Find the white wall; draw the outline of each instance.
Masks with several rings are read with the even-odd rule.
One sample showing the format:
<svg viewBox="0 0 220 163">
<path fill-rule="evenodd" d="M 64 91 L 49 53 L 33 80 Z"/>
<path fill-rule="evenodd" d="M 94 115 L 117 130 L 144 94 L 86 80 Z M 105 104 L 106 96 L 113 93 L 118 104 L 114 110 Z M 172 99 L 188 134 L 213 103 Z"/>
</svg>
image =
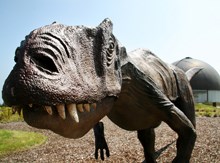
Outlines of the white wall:
<svg viewBox="0 0 220 163">
<path fill-rule="evenodd" d="M 220 90 L 193 90 L 194 98 L 195 102 L 199 103 L 208 102 L 220 102 Z"/>
</svg>

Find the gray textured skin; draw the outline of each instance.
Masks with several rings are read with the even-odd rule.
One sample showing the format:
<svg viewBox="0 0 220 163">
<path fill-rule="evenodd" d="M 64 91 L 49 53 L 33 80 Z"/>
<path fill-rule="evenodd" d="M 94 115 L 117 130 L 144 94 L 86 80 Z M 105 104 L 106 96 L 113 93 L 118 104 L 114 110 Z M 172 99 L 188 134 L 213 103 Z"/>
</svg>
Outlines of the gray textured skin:
<svg viewBox="0 0 220 163">
<path fill-rule="evenodd" d="M 16 51 L 15 60 L 16 64 L 9 76 L 6 80 L 3 89 L 3 98 L 6 105 L 23 108 L 24 119 L 30 125 L 39 128 L 49 129 L 63 136 L 71 138 L 77 138 L 82 136 L 88 132 L 96 123 L 106 115 L 117 125 L 127 130 L 137 130 L 139 139 L 143 146 L 146 162 L 155 162 L 154 153 L 154 128 L 158 126 L 162 121 L 166 122 L 178 135 L 177 146 L 177 155 L 173 162 L 189 162 L 196 138 L 195 125 L 195 115 L 192 91 L 187 78 L 183 71 L 173 66 L 169 66 L 162 61 L 155 55 L 149 51 L 144 49 L 138 49 L 127 54 L 125 48 L 120 45 L 112 33 L 112 24 L 109 19 L 105 19 L 100 25 L 94 28 L 82 26 L 66 26 L 59 24 L 52 24 L 35 30 L 29 34 Z M 97 102 L 97 109 L 93 110 L 89 113 L 78 113 L 79 117 L 79 123 L 74 122 L 68 115 L 64 121 L 58 114 L 49 115 L 42 107 L 46 105 L 53 106 L 59 104 L 78 103 L 93 103 Z M 32 109 L 27 105 L 33 104 Z"/>
</svg>

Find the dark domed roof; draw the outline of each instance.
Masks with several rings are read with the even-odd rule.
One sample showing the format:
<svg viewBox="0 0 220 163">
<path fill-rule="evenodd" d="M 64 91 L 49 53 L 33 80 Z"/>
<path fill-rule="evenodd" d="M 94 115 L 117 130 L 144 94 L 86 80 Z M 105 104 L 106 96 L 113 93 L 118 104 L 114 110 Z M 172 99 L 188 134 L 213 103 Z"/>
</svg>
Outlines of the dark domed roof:
<svg viewBox="0 0 220 163">
<path fill-rule="evenodd" d="M 191 85 L 194 90 L 220 90 L 220 77 L 218 73 L 213 67 L 206 63 L 202 61 L 188 57 L 187 57 L 183 59 L 175 62 L 173 64 L 180 68 L 185 72 L 191 68 L 195 67 L 199 67 L 204 68 L 192 78 L 190 82 Z"/>
</svg>

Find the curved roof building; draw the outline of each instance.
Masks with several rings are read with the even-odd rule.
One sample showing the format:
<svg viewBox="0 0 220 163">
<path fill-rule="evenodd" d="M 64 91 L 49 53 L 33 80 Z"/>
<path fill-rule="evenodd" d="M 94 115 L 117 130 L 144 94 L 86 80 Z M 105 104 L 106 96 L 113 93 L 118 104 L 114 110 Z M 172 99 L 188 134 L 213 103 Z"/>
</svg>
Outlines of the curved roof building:
<svg viewBox="0 0 220 163">
<path fill-rule="evenodd" d="M 196 67 L 200 67 L 203 69 L 195 75 L 190 82 L 193 89 L 198 90 L 220 90 L 220 76 L 216 70 L 213 67 L 206 63 L 202 61 L 188 57 L 187 57 L 183 59 L 175 62 L 173 64 L 180 68 L 185 72 L 191 68 Z"/>
<path fill-rule="evenodd" d="M 202 61 L 188 57 L 185 58 L 180 60 L 173 63 L 173 65 L 175 65 L 180 68 L 184 71 L 186 72 L 188 70 L 194 67 L 201 67 L 202 69 L 201 71 L 196 74 L 195 75 L 191 80 L 190 83 L 192 87 L 194 94 L 195 100 L 198 102 L 220 102 L 220 76 L 216 70 L 213 67 L 206 63 Z"/>
</svg>

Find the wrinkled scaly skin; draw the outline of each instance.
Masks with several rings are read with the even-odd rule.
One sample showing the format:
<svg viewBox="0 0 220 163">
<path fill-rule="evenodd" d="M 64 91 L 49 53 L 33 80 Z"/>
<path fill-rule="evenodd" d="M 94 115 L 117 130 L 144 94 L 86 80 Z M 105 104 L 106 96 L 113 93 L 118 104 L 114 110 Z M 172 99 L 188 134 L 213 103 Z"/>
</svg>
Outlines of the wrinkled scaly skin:
<svg viewBox="0 0 220 163">
<path fill-rule="evenodd" d="M 30 33 L 16 50 L 15 59 L 16 64 L 6 80 L 2 91 L 5 104 L 11 106 L 20 112 L 22 108 L 25 121 L 30 125 L 38 128 L 49 129 L 56 133 L 69 138 L 79 138 L 86 134 L 90 129 L 94 127 L 96 142 L 96 149 L 95 156 L 98 157 L 97 149 L 101 149 L 101 158 L 104 159 L 103 149 L 109 154 L 108 148 L 104 136 L 104 131 L 103 124 L 99 121 L 106 115 L 116 124 L 122 128 L 128 130 L 136 130 L 138 133 L 138 138 L 143 146 L 146 162 L 155 162 L 154 153 L 155 151 L 154 146 L 155 140 L 154 128 L 158 126 L 162 121 L 166 122 L 178 135 L 177 144 L 177 155 L 172 162 L 184 163 L 189 162 L 196 138 L 195 125 L 195 113 L 192 92 L 187 77 L 184 72 L 177 68 L 166 64 L 155 55 L 146 49 L 137 49 L 127 54 L 125 48 L 121 46 L 112 33 L 112 23 L 109 19 L 105 19 L 98 27 L 72 26 L 67 26 L 56 23 L 39 28 Z"/>
</svg>

